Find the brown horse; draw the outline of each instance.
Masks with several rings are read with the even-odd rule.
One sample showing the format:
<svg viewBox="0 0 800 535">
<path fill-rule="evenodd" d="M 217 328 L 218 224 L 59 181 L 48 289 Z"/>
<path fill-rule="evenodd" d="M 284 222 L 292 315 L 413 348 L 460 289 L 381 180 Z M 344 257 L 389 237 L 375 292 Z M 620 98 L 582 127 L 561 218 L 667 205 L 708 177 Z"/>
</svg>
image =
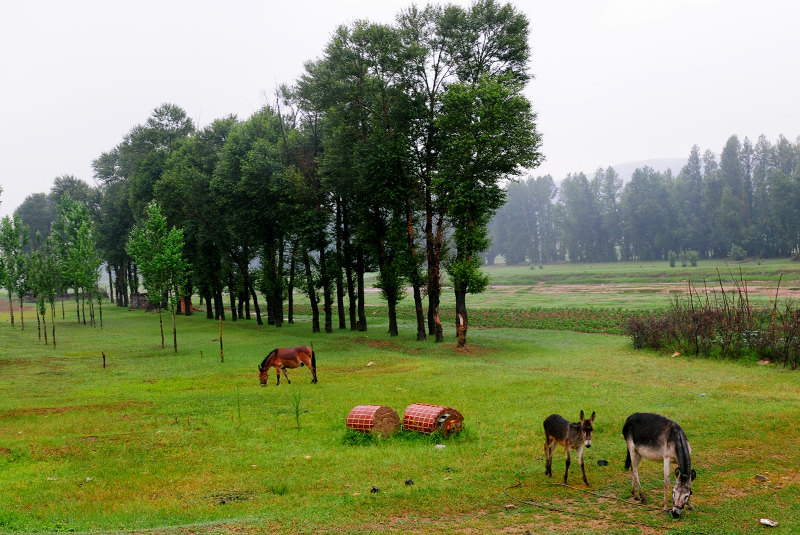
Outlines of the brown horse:
<svg viewBox="0 0 800 535">
<path fill-rule="evenodd" d="M 288 383 L 291 383 L 286 372 L 286 368 L 297 368 L 302 366 L 306 366 L 312 371 L 312 383 L 317 383 L 315 351 L 307 346 L 299 346 L 290 348 L 277 348 L 270 352 L 258 367 L 261 386 L 265 386 L 267 381 L 269 367 L 275 367 L 277 372 L 277 386 L 280 382 L 280 374 L 282 370 Z"/>
</svg>

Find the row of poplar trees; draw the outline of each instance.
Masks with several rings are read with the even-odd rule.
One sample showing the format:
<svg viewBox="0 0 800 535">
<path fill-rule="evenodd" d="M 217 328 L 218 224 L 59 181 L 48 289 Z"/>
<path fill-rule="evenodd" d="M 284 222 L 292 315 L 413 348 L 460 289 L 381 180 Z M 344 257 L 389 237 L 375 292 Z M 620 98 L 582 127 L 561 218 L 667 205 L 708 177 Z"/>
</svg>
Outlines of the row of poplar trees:
<svg viewBox="0 0 800 535">
<path fill-rule="evenodd" d="M 306 63 L 303 75 L 293 84 L 277 88 L 274 101 L 243 121 L 229 115 L 198 130 L 180 107 L 168 103 L 156 108 L 145 124 L 134 126 L 118 145 L 92 162 L 98 187 L 93 203 L 98 243 L 119 306 L 128 306 L 128 294 L 138 288 L 139 271 L 126 246 L 131 230 L 144 219 L 154 200 L 171 226 L 182 229 L 189 269 L 181 294 L 199 294 L 208 304 L 208 317 L 249 315 L 251 303 L 258 323 L 283 324 L 287 299 L 292 320 L 294 288 L 307 291 L 315 330 L 333 331 L 333 311 L 337 312 L 339 329 L 366 330 L 364 273 L 377 272 L 377 284 L 388 305 L 389 334 L 398 335 L 397 305 L 411 287 L 416 311 L 417 339 L 444 340 L 439 313 L 443 274 L 448 273 L 455 292 L 458 344 L 466 344 L 467 322 L 466 294 L 482 291 L 487 283 L 479 268 L 489 243 L 488 222 L 504 201 L 503 181 L 539 164 L 541 143 L 531 105 L 522 92 L 529 79 L 528 19 L 511 5 L 479 0 L 467 8 L 452 5 L 405 9 L 388 25 L 359 21 L 337 28 L 319 59 Z"/>
<path fill-rule="evenodd" d="M 98 301 L 99 323 L 102 328 L 101 292 L 99 288 L 99 271 L 102 261 L 96 245 L 92 221 L 87 204 L 72 200 L 69 192 L 60 195 L 46 233 L 36 232 L 31 239 L 30 229 L 18 214 L 3 217 L 0 221 L 0 286 L 6 290 L 10 307 L 10 323 L 13 328 L 16 324 L 14 301 L 18 300 L 19 322 L 21 330 L 25 329 L 24 302 L 30 295 L 35 303 L 39 339 L 56 347 L 57 297 L 61 297 L 61 319 L 67 317 L 63 298 L 73 289 L 77 322 L 87 325 L 87 310 L 89 315 L 88 324 L 93 326 L 97 325 L 94 302 Z M 48 336 L 48 321 L 51 330 Z"/>
<path fill-rule="evenodd" d="M 516 264 L 527 261 L 537 264 L 567 260 L 571 262 L 600 262 L 634 260 L 664 260 L 684 252 L 701 258 L 784 257 L 800 253 L 800 137 L 794 143 L 781 135 L 773 144 L 762 134 L 754 145 L 747 137 L 742 141 L 734 134 L 727 141 L 719 154 L 693 146 L 685 164 L 676 175 L 646 167 L 637 169 L 625 183 L 613 168 L 598 169 L 591 178 L 582 173 L 569 174 L 558 186 L 550 175 L 509 184 L 507 191 L 507 204 L 499 210 L 491 225 L 493 244 L 487 256 L 503 255 L 508 263 Z"/>
</svg>

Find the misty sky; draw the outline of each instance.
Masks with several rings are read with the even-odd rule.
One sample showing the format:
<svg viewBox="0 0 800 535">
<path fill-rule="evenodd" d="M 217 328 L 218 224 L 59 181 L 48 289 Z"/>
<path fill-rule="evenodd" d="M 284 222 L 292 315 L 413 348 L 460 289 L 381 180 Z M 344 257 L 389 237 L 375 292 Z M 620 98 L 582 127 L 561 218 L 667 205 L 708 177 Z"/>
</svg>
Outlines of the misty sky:
<svg viewBox="0 0 800 535">
<path fill-rule="evenodd" d="M 304 62 L 319 57 L 335 26 L 360 18 L 387 23 L 412 2 L 396 0 L 298 0 L 279 2 L 248 0 L 147 0 L 127 1 L 89 0 L 10 0 L 0 5 L 0 186 L 0 216 L 10 213 L 31 193 L 49 191 L 54 178 L 68 173 L 93 184 L 91 161 L 119 143 L 132 127 L 145 121 L 153 109 L 166 101 L 183 107 L 199 127 L 231 113 L 244 120 L 268 101 L 278 83 L 292 83 L 302 71 Z M 537 113 L 546 161 L 530 175 L 552 174 L 557 181 L 568 173 L 645 159 L 686 157 L 693 143 L 719 153 L 730 134 L 756 139 L 763 132 L 773 143 L 781 133 L 793 141 L 800 133 L 800 72 L 798 68 L 800 1 L 679 0 L 525 0 L 512 2 L 530 20 L 533 80 L 526 92 Z"/>
</svg>

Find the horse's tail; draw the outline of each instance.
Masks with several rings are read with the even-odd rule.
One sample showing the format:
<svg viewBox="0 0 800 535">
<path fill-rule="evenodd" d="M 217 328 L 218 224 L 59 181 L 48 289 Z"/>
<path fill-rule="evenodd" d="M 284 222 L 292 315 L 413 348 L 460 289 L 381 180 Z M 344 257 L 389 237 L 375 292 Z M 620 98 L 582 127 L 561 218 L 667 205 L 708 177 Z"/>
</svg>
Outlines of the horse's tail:
<svg viewBox="0 0 800 535">
<path fill-rule="evenodd" d="M 630 450 L 628 450 L 626 456 L 625 465 L 625 469 L 626 471 L 630 469 L 632 464 L 631 459 Z"/>
<path fill-rule="evenodd" d="M 311 361 L 312 369 L 316 370 L 316 363 L 315 352 L 313 348 L 313 342 L 312 345 L 312 352 Z"/>
</svg>

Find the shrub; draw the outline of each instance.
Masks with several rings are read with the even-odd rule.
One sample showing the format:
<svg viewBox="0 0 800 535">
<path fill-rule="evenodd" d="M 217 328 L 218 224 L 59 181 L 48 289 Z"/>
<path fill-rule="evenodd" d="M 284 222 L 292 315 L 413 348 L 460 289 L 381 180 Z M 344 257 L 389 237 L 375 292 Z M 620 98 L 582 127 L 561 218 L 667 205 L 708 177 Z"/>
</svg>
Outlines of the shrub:
<svg viewBox="0 0 800 535">
<path fill-rule="evenodd" d="M 734 243 L 729 250 L 728 257 L 735 261 L 741 261 L 745 259 L 747 255 L 746 251 L 740 246 Z"/>
<path fill-rule="evenodd" d="M 668 255 L 669 263 L 670 267 L 675 267 L 677 258 L 677 254 L 673 251 L 671 249 L 668 253 Z"/>
</svg>

